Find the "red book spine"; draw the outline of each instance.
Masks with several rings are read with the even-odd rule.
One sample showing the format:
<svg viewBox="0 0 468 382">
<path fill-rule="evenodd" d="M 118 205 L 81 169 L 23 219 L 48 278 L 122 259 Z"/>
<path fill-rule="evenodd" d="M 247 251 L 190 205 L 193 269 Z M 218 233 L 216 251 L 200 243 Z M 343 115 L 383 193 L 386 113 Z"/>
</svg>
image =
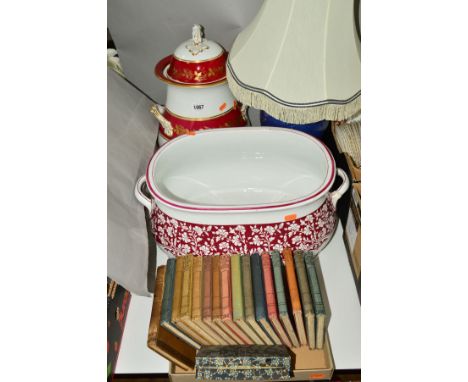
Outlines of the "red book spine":
<svg viewBox="0 0 468 382">
<path fill-rule="evenodd" d="M 274 284 L 272 272 L 270 255 L 266 252 L 261 255 L 262 261 L 262 265 L 264 280 L 265 293 L 267 309 L 268 317 L 273 318 L 277 318 L 278 316 L 276 301 Z"/>
</svg>

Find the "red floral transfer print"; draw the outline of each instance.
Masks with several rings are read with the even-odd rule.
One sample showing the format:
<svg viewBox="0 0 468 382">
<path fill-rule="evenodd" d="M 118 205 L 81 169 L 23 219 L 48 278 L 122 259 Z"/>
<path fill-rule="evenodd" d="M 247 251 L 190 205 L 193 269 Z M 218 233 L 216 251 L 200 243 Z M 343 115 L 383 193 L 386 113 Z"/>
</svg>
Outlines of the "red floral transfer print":
<svg viewBox="0 0 468 382">
<path fill-rule="evenodd" d="M 336 222 L 335 209 L 329 197 L 324 204 L 312 213 L 301 218 L 285 222 L 268 224 L 244 225 L 213 225 L 193 224 L 175 219 L 167 215 L 154 205 L 151 217 L 152 223 L 152 230 L 156 240 L 165 250 L 176 256 L 191 253 L 195 255 L 208 255 L 234 253 L 250 254 L 256 252 L 279 250 L 289 247 L 293 250 L 317 250 L 333 234 Z"/>
</svg>

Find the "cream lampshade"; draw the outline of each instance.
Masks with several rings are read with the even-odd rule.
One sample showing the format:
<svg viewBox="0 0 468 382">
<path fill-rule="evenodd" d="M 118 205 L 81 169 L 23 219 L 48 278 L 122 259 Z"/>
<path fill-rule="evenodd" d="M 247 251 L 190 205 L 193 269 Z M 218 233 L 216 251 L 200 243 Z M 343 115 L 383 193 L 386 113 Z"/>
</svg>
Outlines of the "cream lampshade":
<svg viewBox="0 0 468 382">
<path fill-rule="evenodd" d="M 230 52 L 227 63 L 227 77 L 230 89 L 237 99 L 248 106 L 264 110 L 272 116 L 285 122 L 302 124 L 323 120 L 344 120 L 360 111 L 360 44 L 356 29 L 354 18 L 353 0 L 265 0 L 255 18 L 237 37 Z"/>
</svg>

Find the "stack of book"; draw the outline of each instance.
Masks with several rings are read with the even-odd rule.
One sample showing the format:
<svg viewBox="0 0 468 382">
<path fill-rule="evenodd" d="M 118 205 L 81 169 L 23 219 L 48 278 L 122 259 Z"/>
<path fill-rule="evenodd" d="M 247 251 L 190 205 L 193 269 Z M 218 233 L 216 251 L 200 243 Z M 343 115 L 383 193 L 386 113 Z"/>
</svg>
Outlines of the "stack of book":
<svg viewBox="0 0 468 382">
<path fill-rule="evenodd" d="M 324 344 L 327 320 L 327 314 L 322 296 L 324 291 L 319 282 L 313 253 L 285 249 L 282 253 L 275 251 L 268 253 L 245 255 L 198 256 L 188 255 L 169 259 L 166 265 L 158 269 L 158 278 L 155 294 L 160 296 L 157 309 L 153 309 L 153 313 L 160 316 L 157 324 L 166 336 L 170 333 L 178 341 L 195 350 L 208 345 L 284 345 L 291 348 L 304 346 L 313 349 L 321 349 Z M 186 362 L 187 367 L 193 365 Z"/>
</svg>

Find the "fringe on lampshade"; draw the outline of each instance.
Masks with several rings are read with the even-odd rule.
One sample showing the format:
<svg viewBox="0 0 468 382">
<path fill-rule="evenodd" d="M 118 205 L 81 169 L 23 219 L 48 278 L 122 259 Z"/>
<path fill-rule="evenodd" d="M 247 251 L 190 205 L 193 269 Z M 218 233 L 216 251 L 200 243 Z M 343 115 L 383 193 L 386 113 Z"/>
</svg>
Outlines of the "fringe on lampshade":
<svg viewBox="0 0 468 382">
<path fill-rule="evenodd" d="M 334 129 L 334 135 L 337 145 L 338 150 L 349 154 L 353 160 L 357 167 L 361 168 L 361 122 L 360 121 L 356 122 L 349 122 L 335 126 Z"/>
<path fill-rule="evenodd" d="M 229 87 L 234 96 L 242 103 L 257 109 L 263 110 L 275 118 L 288 123 L 302 124 L 311 123 L 323 120 L 338 121 L 345 120 L 353 116 L 361 110 L 361 94 L 348 103 L 342 105 L 334 104 L 328 104 L 306 107 L 291 107 L 280 104 L 266 95 L 259 92 L 252 91 L 241 86 L 237 82 L 228 69 L 226 75 Z"/>
</svg>

